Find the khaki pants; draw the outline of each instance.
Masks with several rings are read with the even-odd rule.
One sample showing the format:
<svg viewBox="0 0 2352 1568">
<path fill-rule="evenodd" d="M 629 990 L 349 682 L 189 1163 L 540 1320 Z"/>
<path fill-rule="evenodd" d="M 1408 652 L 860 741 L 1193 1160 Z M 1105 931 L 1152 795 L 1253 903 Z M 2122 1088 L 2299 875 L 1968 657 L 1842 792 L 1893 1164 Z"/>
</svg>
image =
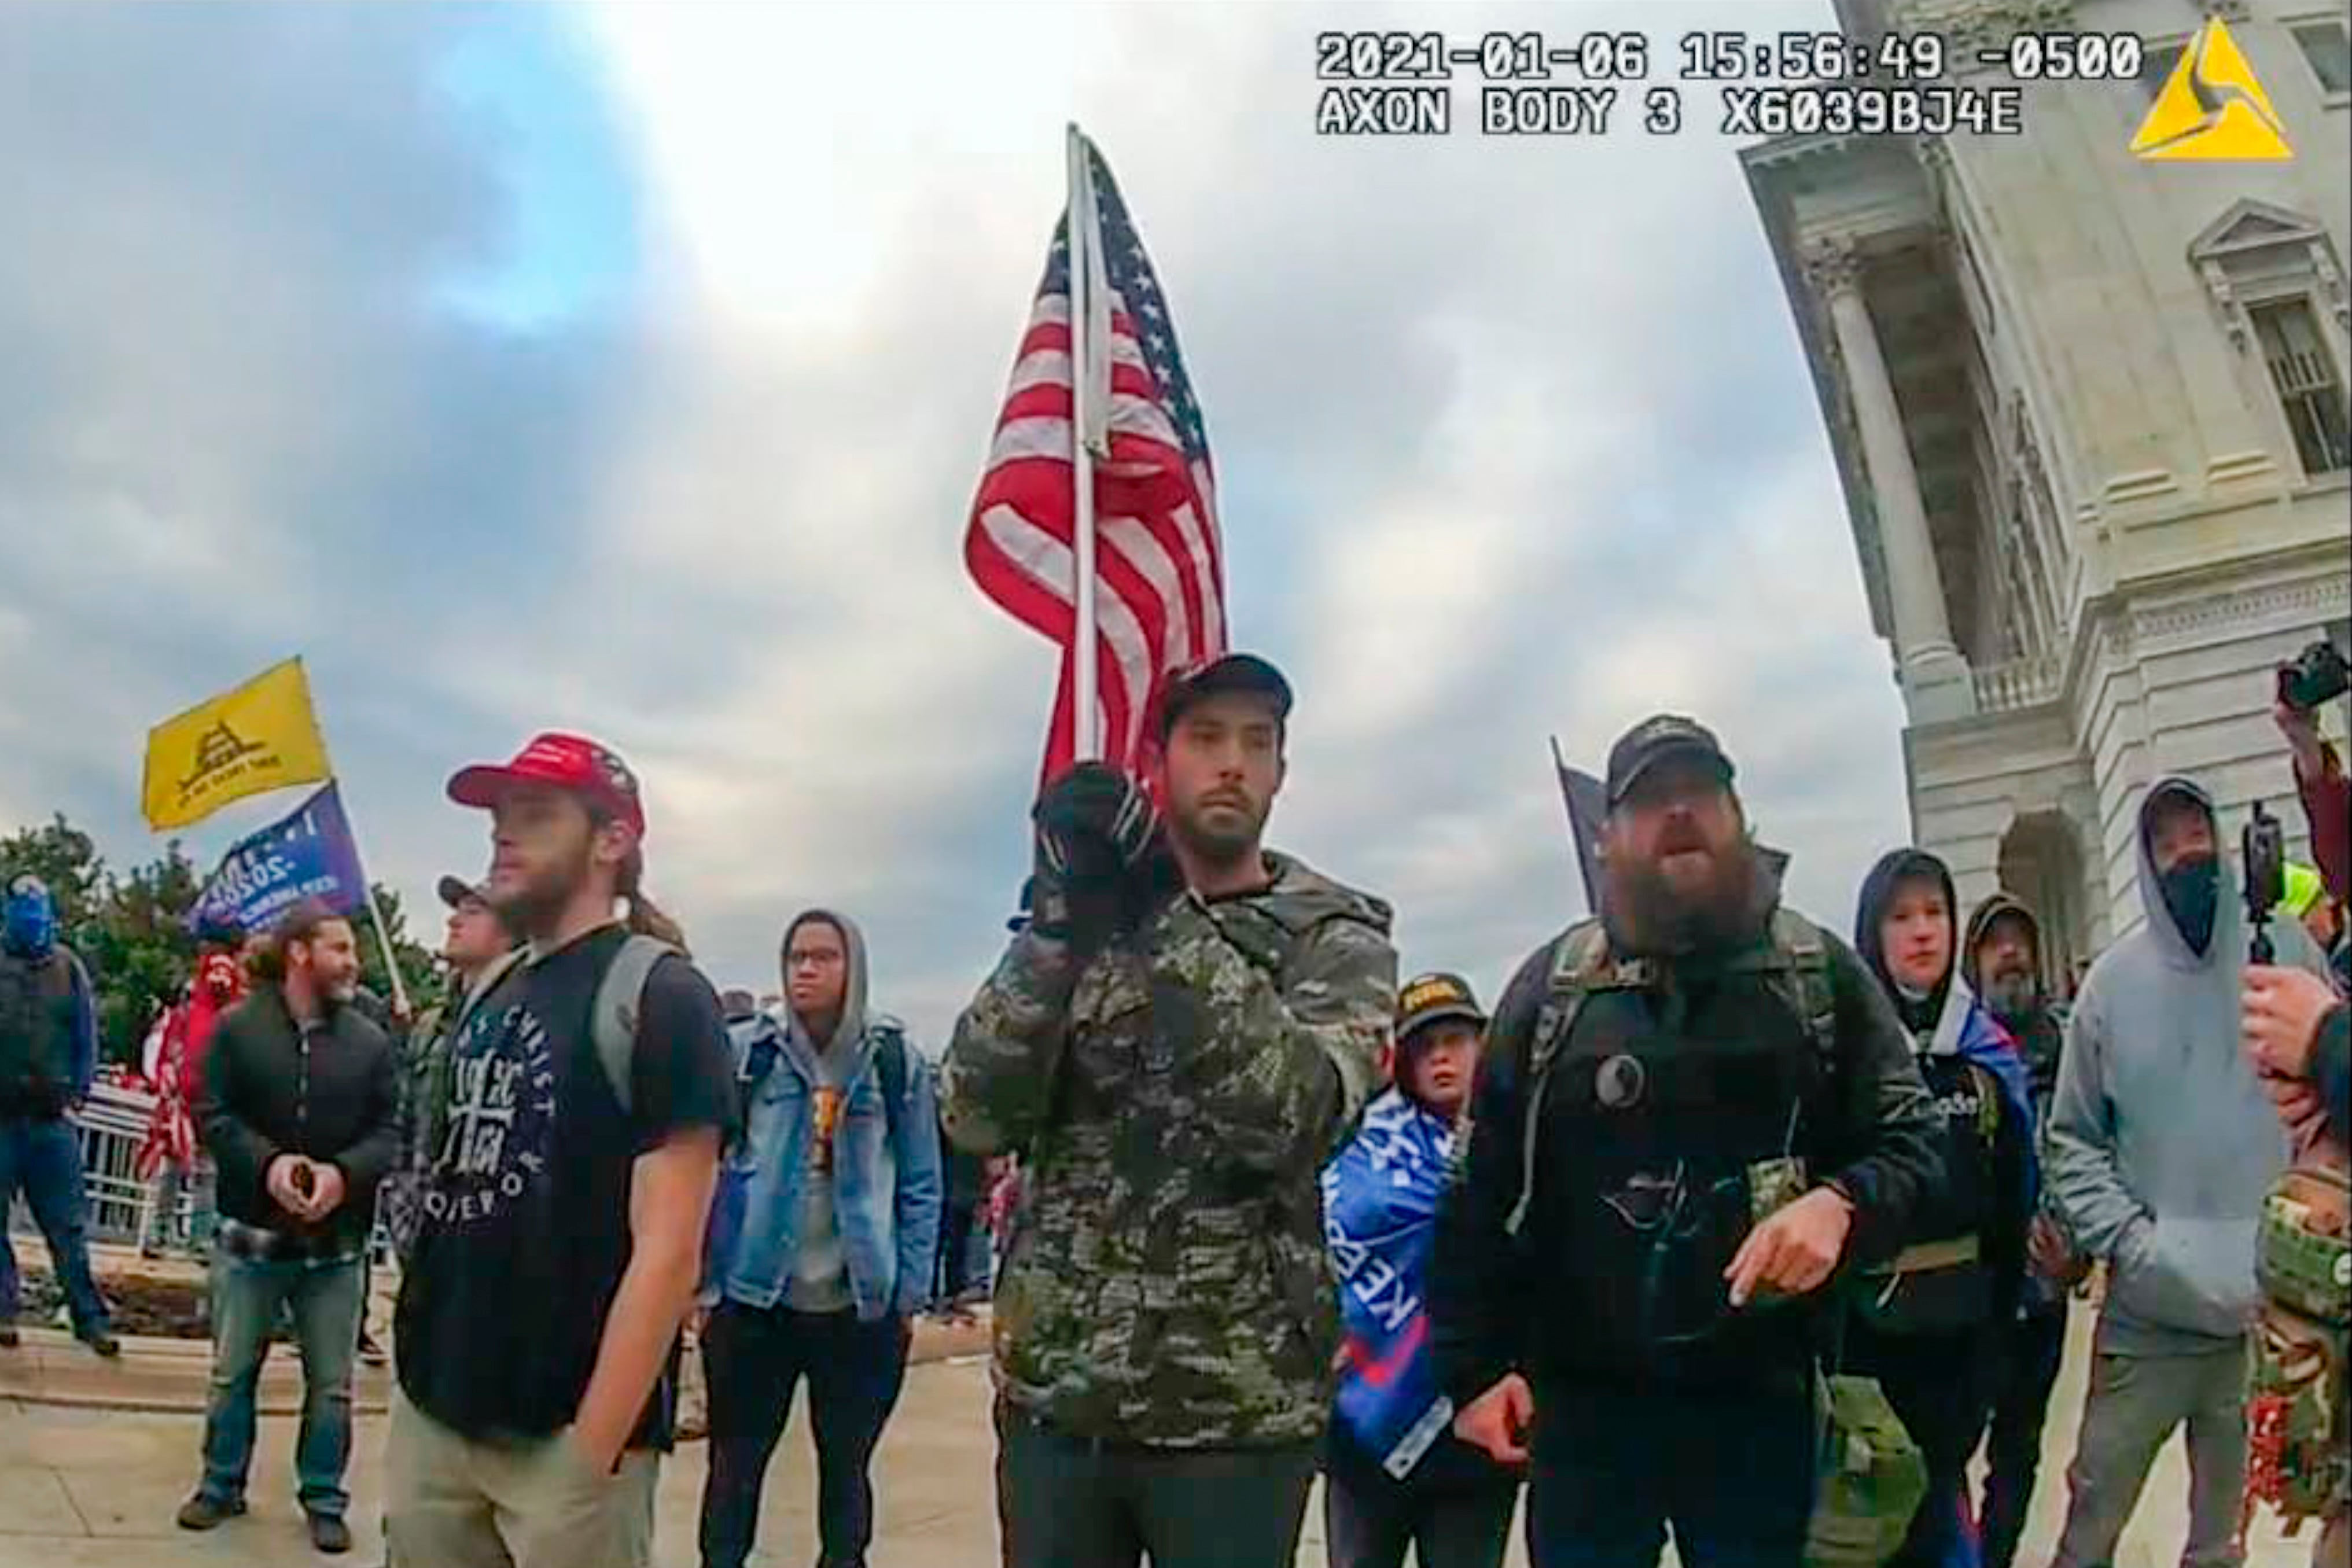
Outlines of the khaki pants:
<svg viewBox="0 0 2352 1568">
<path fill-rule="evenodd" d="M 650 1563 L 658 1456 L 649 1452 L 630 1452 L 615 1476 L 599 1476 L 581 1458 L 568 1431 L 532 1443 L 507 1445 L 471 1441 L 436 1424 L 396 1394 L 387 1456 L 387 1547 L 393 1562 L 441 1568 L 646 1568 Z"/>
</svg>

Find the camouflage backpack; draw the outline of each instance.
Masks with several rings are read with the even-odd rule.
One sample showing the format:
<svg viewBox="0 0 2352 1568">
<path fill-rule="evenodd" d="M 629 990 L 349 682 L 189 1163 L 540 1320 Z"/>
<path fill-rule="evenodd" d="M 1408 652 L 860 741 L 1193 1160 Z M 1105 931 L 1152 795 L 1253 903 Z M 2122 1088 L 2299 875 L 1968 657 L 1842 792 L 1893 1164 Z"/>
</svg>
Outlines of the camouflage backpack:
<svg viewBox="0 0 2352 1568">
<path fill-rule="evenodd" d="M 2347 1454 L 2347 1338 L 2352 1306 L 2352 1185 L 2340 1155 L 2314 1152 L 2300 1160 L 2279 1180 L 2266 1198 L 2259 1227 L 2257 1273 L 2264 1299 L 2250 1367 L 2248 1408 L 2249 1458 L 2241 1535 L 2259 1501 L 2268 1504 L 2288 1521 L 2290 1535 L 2307 1519 L 2338 1511 L 2352 1493 L 2352 1454 Z"/>
</svg>

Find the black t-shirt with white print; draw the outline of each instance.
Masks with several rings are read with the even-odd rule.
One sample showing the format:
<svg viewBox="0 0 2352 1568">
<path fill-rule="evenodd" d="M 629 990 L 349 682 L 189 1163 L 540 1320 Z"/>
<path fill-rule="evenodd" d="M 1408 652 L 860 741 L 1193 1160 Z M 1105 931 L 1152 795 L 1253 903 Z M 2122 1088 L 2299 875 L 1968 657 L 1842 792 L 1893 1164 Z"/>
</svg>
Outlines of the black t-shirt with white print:
<svg viewBox="0 0 2352 1568">
<path fill-rule="evenodd" d="M 654 967 L 644 988 L 627 1112 L 606 1079 L 591 1036 L 595 992 L 626 936 L 620 927 L 606 927 L 519 967 L 478 1007 L 453 1045 L 446 1136 L 426 1177 L 416 1247 L 402 1284 L 396 1320 L 397 1370 L 405 1395 L 432 1419 L 468 1437 L 532 1437 L 551 1434 L 572 1422 L 595 1365 L 605 1321 L 630 1258 L 629 1209 L 633 1162 L 682 1130 L 713 1126 L 730 1135 L 738 1116 L 730 1051 L 714 989 L 688 962 L 667 957 Z M 629 1445 L 666 1449 L 671 1443 L 676 1352 Z"/>
</svg>

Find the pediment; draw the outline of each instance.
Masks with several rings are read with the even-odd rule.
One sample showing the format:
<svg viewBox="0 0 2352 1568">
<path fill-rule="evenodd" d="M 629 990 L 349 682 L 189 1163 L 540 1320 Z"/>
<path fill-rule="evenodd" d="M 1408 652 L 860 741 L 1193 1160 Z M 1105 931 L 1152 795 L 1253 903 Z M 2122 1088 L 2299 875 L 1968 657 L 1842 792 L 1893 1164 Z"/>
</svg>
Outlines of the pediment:
<svg viewBox="0 0 2352 1568">
<path fill-rule="evenodd" d="M 2276 247 L 2307 245 L 2322 237 L 2324 231 L 2315 220 L 2276 205 L 2249 198 L 2237 201 L 2197 236 L 2189 247 L 2190 259 L 2200 261 Z"/>
</svg>

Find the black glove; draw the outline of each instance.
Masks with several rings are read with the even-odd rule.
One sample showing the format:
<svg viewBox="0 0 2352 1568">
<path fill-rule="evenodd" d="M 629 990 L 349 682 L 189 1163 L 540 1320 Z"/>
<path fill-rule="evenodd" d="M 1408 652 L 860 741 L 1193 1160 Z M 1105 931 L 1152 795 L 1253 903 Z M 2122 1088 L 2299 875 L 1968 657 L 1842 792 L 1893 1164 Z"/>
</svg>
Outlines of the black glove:
<svg viewBox="0 0 2352 1568">
<path fill-rule="evenodd" d="M 1096 952 L 1117 931 L 1133 927 L 1162 896 L 1182 884 L 1157 812 L 1142 787 L 1108 764 L 1085 762 L 1059 776 L 1045 789 L 1032 813 L 1036 833 L 1033 923 L 1040 935 L 1067 942 L 1083 952 Z"/>
<path fill-rule="evenodd" d="M 1077 764 L 1048 784 L 1033 810 L 1041 868 L 1066 883 L 1108 882 L 1119 879 L 1142 864 L 1159 824 L 1157 811 L 1141 787 L 1108 763 L 1090 762 Z"/>
</svg>

